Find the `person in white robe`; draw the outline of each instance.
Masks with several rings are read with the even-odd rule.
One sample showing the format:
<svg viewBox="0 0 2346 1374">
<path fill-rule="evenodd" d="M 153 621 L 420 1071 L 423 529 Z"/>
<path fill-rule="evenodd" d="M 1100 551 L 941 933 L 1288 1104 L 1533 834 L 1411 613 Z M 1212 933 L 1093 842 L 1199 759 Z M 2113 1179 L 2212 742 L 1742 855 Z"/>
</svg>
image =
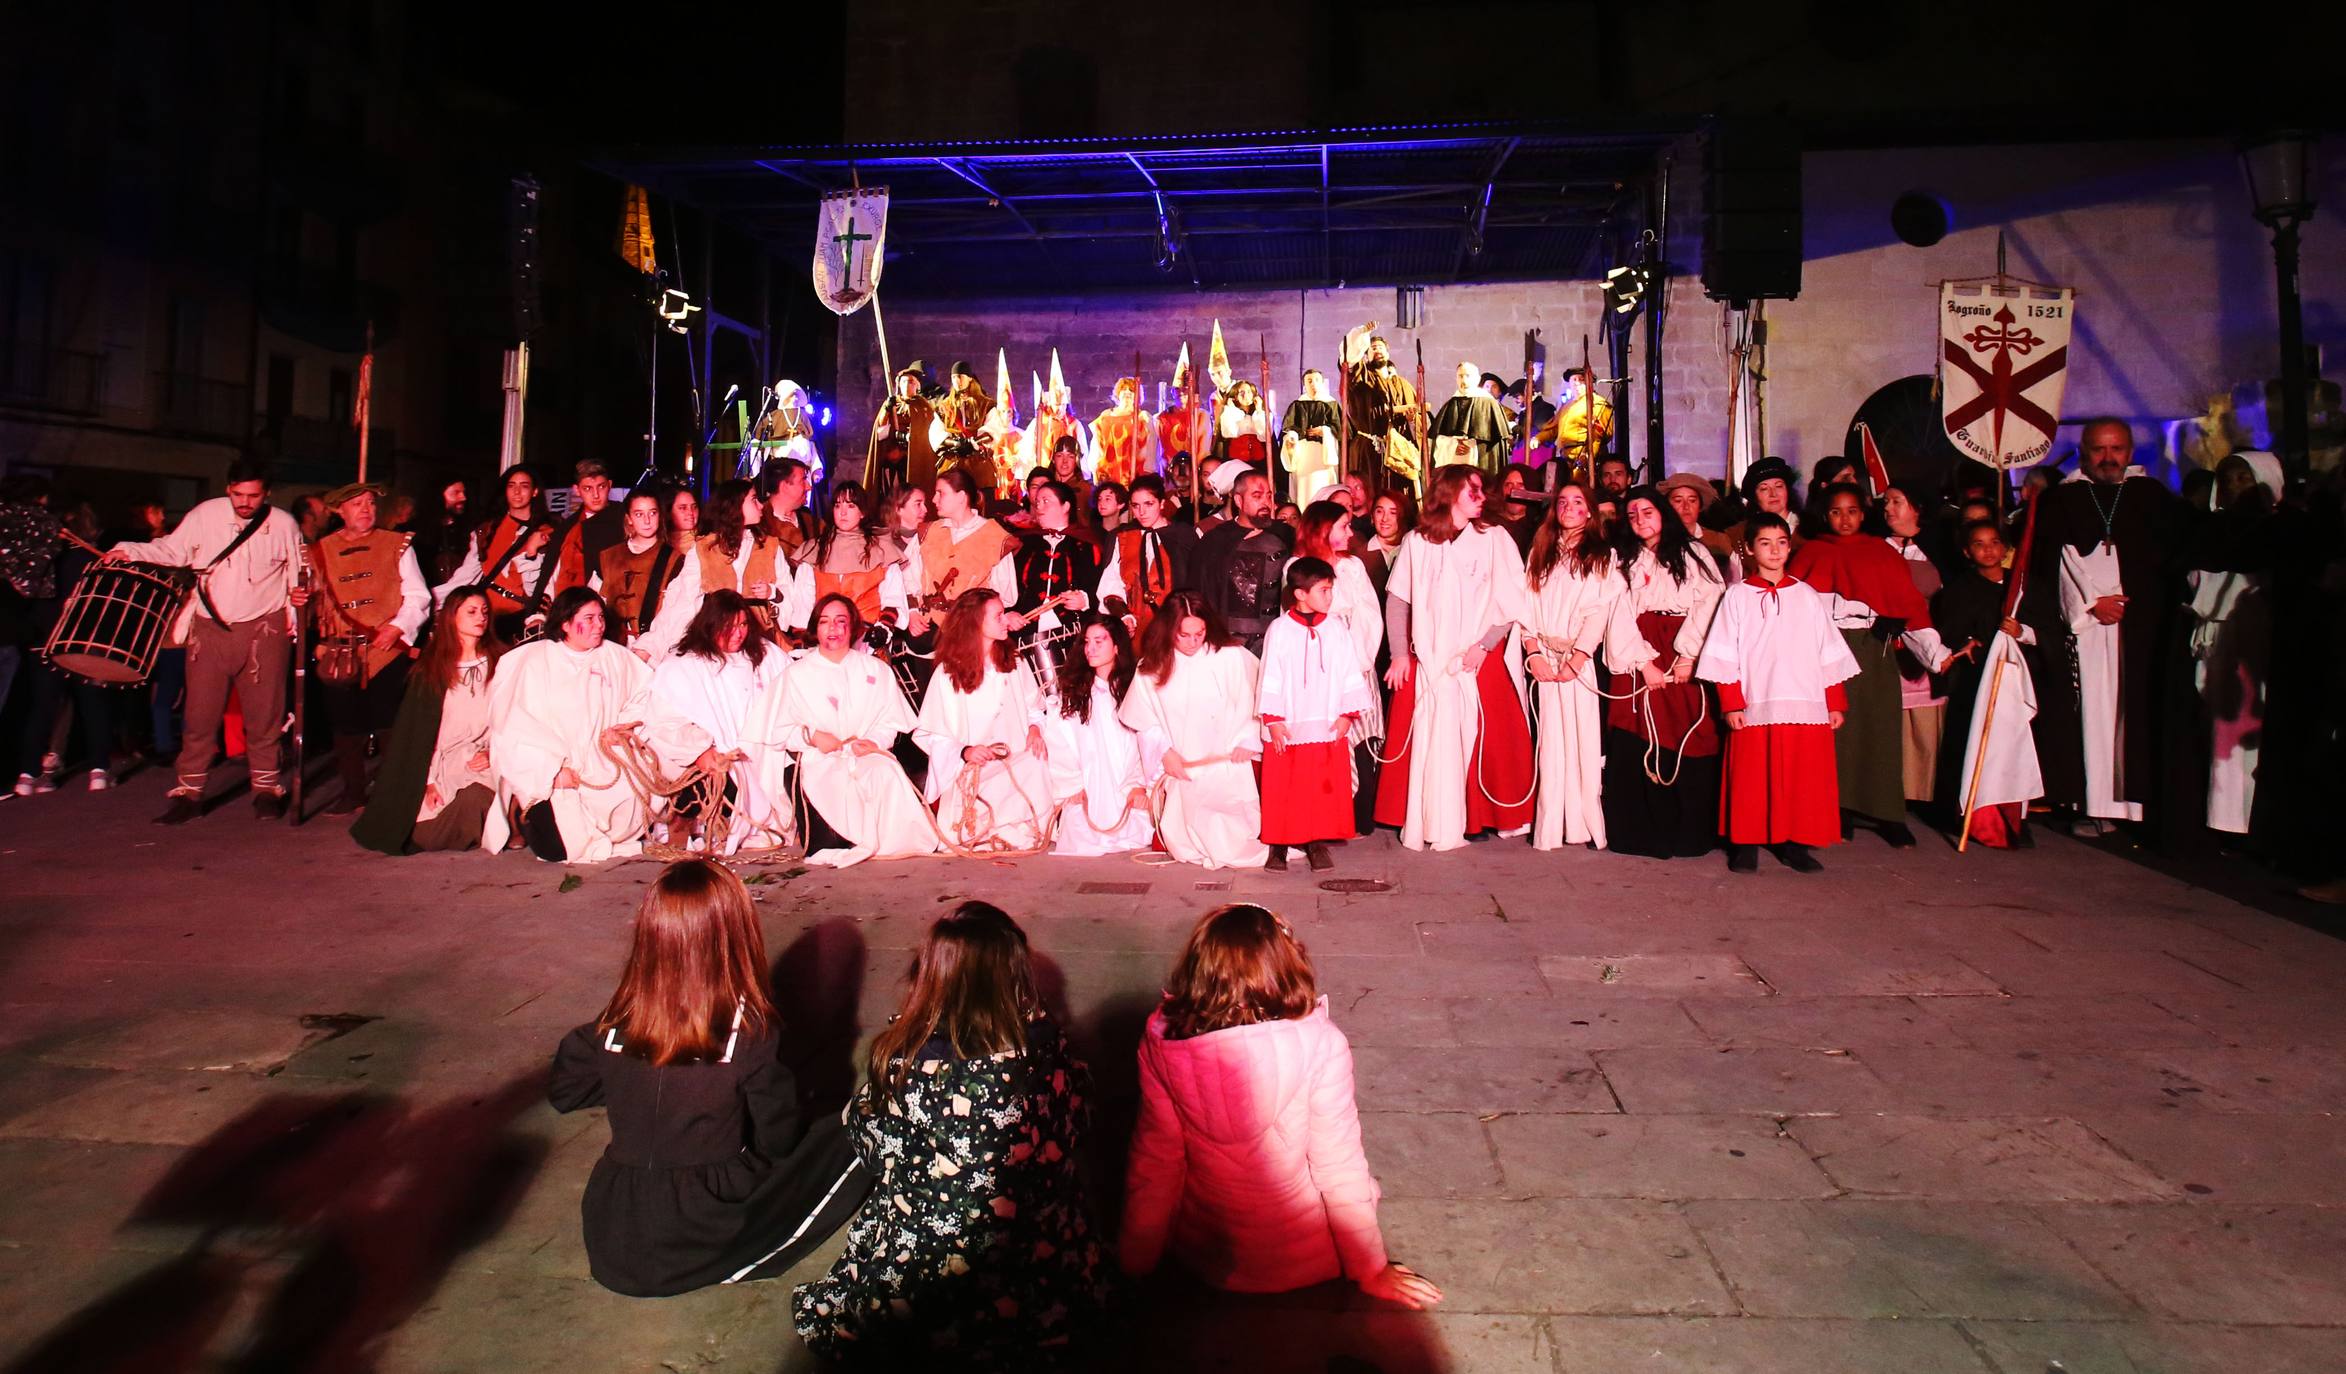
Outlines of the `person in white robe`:
<svg viewBox="0 0 2346 1374">
<path fill-rule="evenodd" d="M 1568 844 L 1608 847 L 1602 804 L 1603 756 L 1603 702 L 1595 659 L 1625 586 L 1613 550 L 1601 547 L 1587 489 L 1573 481 L 1560 487 L 1534 540 L 1527 567 L 1529 617 L 1524 623 L 1526 669 L 1536 692 L 1538 787 L 1532 839 L 1534 849 L 1554 850 Z"/>
<path fill-rule="evenodd" d="M 1471 828 L 1511 836 L 1529 833 L 1533 808 L 1530 747 L 1520 644 L 1513 628 L 1530 620 L 1523 560 L 1506 528 L 1480 523 L 1486 502 L 1482 475 L 1454 465 L 1437 471 L 1420 524 L 1402 537 L 1386 585 L 1387 633 L 1394 649 L 1386 680 L 1397 696 L 1382 758 L 1397 760 L 1380 775 L 1376 822 L 1398 826 L 1406 848 L 1445 850 L 1462 847 Z M 1412 710 L 1402 719 L 1397 694 L 1408 688 Z M 1500 669 L 1485 668 L 1493 654 L 1500 655 Z"/>
<path fill-rule="evenodd" d="M 545 859 L 585 864 L 637 854 L 649 819 L 647 800 L 606 749 L 623 739 L 631 725 L 625 709 L 649 683 L 650 670 L 628 649 L 604 640 L 605 609 L 600 596 L 581 586 L 560 593 L 549 614 L 550 638 L 522 645 L 505 656 L 491 682 L 489 747 L 500 807 L 512 803 L 523 815 L 523 831 L 533 851 Z"/>
<path fill-rule="evenodd" d="M 891 748 L 917 721 L 889 664 L 860 648 L 861 624 L 852 600 L 833 593 L 820 600 L 814 613 L 815 648 L 795 658 L 777 686 L 754 703 L 747 731 L 754 748 L 788 752 L 796 758 L 804 804 L 847 844 L 808 849 L 807 863 L 842 868 L 868 859 L 912 857 L 937 852 L 937 828 Z"/>
<path fill-rule="evenodd" d="M 2206 823 L 2210 829 L 2230 834 L 2248 835 L 2253 812 L 2274 621 L 2266 573 L 2202 568 L 2191 571 L 2193 626 L 2190 639 L 2195 687 L 2205 704 L 2211 731 Z M 2286 484 L 2277 457 L 2258 449 L 2230 454 L 2219 466 L 2211 500 L 2226 514 L 2251 506 L 2250 493 L 2261 487 L 2256 508 L 2268 510 L 2278 504 Z"/>
<path fill-rule="evenodd" d="M 1150 789 L 1155 775 L 1144 768 L 1140 735 L 1119 718 L 1119 706 L 1135 672 L 1135 655 L 1121 619 L 1094 613 L 1084 617 L 1078 649 L 1063 665 L 1055 709 L 1047 716 L 1044 729 L 1055 801 L 1060 809 L 1053 853 L 1090 857 L 1148 848 L 1155 832 L 1150 812 Z"/>
<path fill-rule="evenodd" d="M 693 821 L 711 830 L 721 807 L 730 807 L 712 851 L 722 855 L 789 844 L 796 830 L 788 799 L 787 756 L 776 750 L 752 748 L 745 727 L 755 701 L 778 687 L 788 665 L 787 653 L 768 641 L 738 594 L 720 589 L 709 594 L 673 653 L 656 665 L 643 695 L 628 710 L 641 724 L 641 737 L 671 777 L 695 770 L 709 780 Z M 720 800 L 729 783 L 731 802 Z"/>
<path fill-rule="evenodd" d="M 1261 813 L 1253 763 L 1261 755 L 1262 739 L 1256 708 L 1259 670 L 1255 656 L 1230 641 L 1210 606 L 1195 592 L 1176 592 L 1152 621 L 1144 640 L 1141 665 L 1119 711 L 1121 720 L 1141 735 L 1144 765 L 1165 775 L 1159 835 L 1175 859 L 1209 868 L 1262 866 L 1270 853 L 1261 836 Z"/>
<path fill-rule="evenodd" d="M 947 839 L 958 846 L 1038 850 L 1051 812 L 1041 692 L 1029 668 L 1010 654 L 1007 612 L 1001 597 L 988 587 L 962 593 L 939 633 L 935 671 L 923 701 L 913 736 L 929 758 L 926 799 L 937 807 L 937 821 Z"/>
</svg>

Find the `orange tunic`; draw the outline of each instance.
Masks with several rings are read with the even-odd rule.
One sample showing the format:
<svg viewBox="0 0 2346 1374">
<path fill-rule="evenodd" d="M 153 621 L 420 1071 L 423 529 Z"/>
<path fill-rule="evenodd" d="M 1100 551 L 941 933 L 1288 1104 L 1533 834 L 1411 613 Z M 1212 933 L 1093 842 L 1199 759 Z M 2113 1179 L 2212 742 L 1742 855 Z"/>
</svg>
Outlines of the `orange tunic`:
<svg viewBox="0 0 2346 1374">
<path fill-rule="evenodd" d="M 1151 420 L 1146 413 L 1136 409 L 1130 412 L 1105 411 L 1096 418 L 1092 427 L 1101 455 L 1094 477 L 1096 481 L 1127 485 L 1144 470 L 1143 461 L 1147 451 Z"/>
<path fill-rule="evenodd" d="M 1169 465 L 1175 455 L 1187 452 L 1194 461 L 1200 461 L 1211 452 L 1212 429 L 1209 414 L 1202 408 L 1177 409 L 1169 408 L 1155 417 L 1160 451 Z"/>
</svg>

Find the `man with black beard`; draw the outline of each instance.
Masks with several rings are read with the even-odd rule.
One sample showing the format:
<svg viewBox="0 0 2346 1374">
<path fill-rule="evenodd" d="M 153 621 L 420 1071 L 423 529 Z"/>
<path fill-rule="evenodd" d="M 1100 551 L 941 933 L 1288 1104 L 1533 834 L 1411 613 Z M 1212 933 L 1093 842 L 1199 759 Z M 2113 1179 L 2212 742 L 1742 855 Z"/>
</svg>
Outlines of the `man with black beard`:
<svg viewBox="0 0 2346 1374">
<path fill-rule="evenodd" d="M 1268 476 L 1250 468 L 1230 486 L 1229 518 L 1200 537 L 1195 557 L 1196 585 L 1209 604 L 1221 613 L 1231 633 L 1252 652 L 1260 653 L 1264 632 L 1281 613 L 1281 590 L 1285 565 L 1294 545 L 1294 532 L 1271 518 L 1274 497 Z"/>
</svg>

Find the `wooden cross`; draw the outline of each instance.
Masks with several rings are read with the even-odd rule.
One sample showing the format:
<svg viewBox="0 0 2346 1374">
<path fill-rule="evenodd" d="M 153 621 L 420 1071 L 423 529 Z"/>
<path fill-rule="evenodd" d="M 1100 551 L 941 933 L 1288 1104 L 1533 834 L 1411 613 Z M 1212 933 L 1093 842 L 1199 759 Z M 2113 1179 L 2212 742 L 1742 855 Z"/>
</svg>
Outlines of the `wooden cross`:
<svg viewBox="0 0 2346 1374">
<path fill-rule="evenodd" d="M 848 283 L 852 283 L 855 274 L 854 265 L 855 243 L 859 241 L 870 241 L 874 235 L 857 233 L 852 209 L 846 223 L 846 232 L 834 237 L 834 241 L 843 244 L 843 259 Z"/>
</svg>

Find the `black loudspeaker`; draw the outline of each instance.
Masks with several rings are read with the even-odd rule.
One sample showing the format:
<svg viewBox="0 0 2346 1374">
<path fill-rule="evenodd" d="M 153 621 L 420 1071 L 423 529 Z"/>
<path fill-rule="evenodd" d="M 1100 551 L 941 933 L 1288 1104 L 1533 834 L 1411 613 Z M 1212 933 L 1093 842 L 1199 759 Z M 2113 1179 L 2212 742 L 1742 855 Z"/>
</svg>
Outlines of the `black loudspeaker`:
<svg viewBox="0 0 2346 1374">
<path fill-rule="evenodd" d="M 1703 200 L 1702 279 L 1707 297 L 1739 304 L 1761 299 L 1792 299 L 1800 293 L 1802 266 L 1801 148 L 1797 132 L 1787 123 L 1722 119 L 1708 128 L 1703 147 Z"/>
</svg>

